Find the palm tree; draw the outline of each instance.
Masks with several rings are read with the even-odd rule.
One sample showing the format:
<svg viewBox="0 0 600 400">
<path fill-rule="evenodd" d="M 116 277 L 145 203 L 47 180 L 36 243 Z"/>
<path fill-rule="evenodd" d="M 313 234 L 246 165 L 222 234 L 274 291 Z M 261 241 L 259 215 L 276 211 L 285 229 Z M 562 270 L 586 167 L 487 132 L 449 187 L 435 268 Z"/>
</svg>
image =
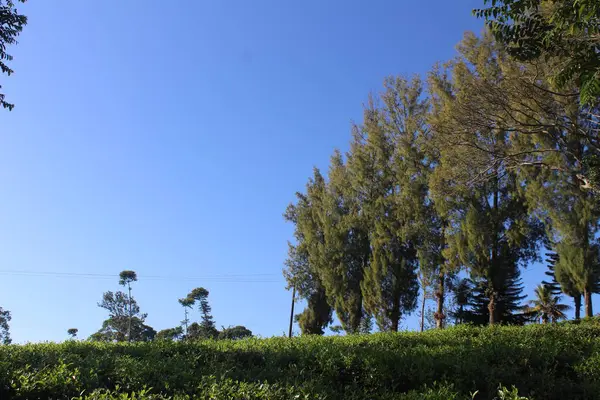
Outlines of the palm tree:
<svg viewBox="0 0 600 400">
<path fill-rule="evenodd" d="M 548 285 L 540 284 L 535 290 L 536 299 L 531 301 L 532 306 L 530 310 L 533 312 L 536 318 L 540 318 L 543 324 L 550 322 L 555 322 L 561 319 L 566 319 L 565 311 L 569 310 L 570 306 L 559 304 L 560 296 L 552 294 L 551 288 Z"/>
</svg>

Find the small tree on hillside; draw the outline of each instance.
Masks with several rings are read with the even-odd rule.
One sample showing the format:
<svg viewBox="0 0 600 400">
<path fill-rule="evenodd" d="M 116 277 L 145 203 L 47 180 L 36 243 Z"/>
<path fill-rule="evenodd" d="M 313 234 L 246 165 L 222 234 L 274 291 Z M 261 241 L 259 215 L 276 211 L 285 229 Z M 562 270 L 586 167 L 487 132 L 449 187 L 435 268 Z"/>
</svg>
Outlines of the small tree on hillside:
<svg viewBox="0 0 600 400">
<path fill-rule="evenodd" d="M 67 331 L 68 335 L 73 339 L 75 339 L 78 333 L 78 329 L 76 328 L 69 328 Z"/>
<path fill-rule="evenodd" d="M 189 299 L 199 303 L 199 309 L 201 313 L 201 322 L 199 325 L 198 335 L 203 338 L 216 338 L 218 334 L 211 312 L 211 307 L 208 300 L 209 291 L 204 288 L 200 287 L 192 290 L 188 296 Z"/>
<path fill-rule="evenodd" d="M 125 270 L 120 273 L 119 278 L 120 276 L 119 285 L 126 286 L 128 290 L 129 308 L 128 337 L 128 341 L 131 341 L 131 326 L 133 317 L 131 303 L 132 303 L 131 288 L 131 283 L 137 281 L 137 274 L 133 271 Z"/>
<path fill-rule="evenodd" d="M 188 332 L 188 327 L 189 323 L 188 310 L 192 308 L 195 302 L 192 298 L 187 297 L 178 300 L 180 304 L 184 307 L 184 320 L 181 321 L 182 325 L 185 326 L 185 333 L 187 336 Z"/>
</svg>

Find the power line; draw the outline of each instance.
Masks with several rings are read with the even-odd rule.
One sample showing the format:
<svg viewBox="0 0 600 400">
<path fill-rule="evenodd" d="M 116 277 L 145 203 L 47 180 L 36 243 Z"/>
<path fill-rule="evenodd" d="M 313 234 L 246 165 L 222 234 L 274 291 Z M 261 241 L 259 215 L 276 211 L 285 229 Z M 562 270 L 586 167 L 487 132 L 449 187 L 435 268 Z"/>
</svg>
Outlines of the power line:
<svg viewBox="0 0 600 400">
<path fill-rule="evenodd" d="M 196 281 L 200 280 L 204 281 L 229 283 L 230 282 L 253 283 L 258 283 L 281 282 L 281 279 L 275 279 L 280 275 L 273 273 L 253 273 L 249 274 L 217 274 L 197 276 L 164 276 L 156 275 L 140 276 L 139 280 L 146 281 L 156 281 L 175 280 Z M 11 276 L 46 277 L 58 277 L 105 280 L 119 278 L 118 274 L 83 273 L 73 272 L 46 271 L 8 270 L 0 270 L 0 275 Z"/>
</svg>

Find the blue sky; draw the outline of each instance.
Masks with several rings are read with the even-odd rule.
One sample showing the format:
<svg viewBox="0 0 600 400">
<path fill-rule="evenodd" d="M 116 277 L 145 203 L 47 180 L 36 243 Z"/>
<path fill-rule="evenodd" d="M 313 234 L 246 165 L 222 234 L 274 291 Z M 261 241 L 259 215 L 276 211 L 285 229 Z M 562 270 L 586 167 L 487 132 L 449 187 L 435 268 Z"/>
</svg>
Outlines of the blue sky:
<svg viewBox="0 0 600 400">
<path fill-rule="evenodd" d="M 13 112 L 1 112 L 0 167 L 0 305 L 13 313 L 12 334 L 16 341 L 64 340 L 67 328 L 76 327 L 84 338 L 98 329 L 106 314 L 96 306 L 104 290 L 118 290 L 116 275 L 123 269 L 134 269 L 140 277 L 133 292 L 156 330 L 177 325 L 184 314 L 176 301 L 198 285 L 208 288 L 217 325 L 243 324 L 262 336 L 281 335 L 287 328 L 290 300 L 281 271 L 292 229 L 281 217 L 286 206 L 304 186 L 314 164 L 324 169 L 334 148 L 347 149 L 350 121 L 360 119 L 369 91 L 378 90 L 385 75 L 424 73 L 437 61 L 448 60 L 465 30 L 480 31 L 482 24 L 469 13 L 481 1 L 267 1 L 261 0 L 101 1 L 64 0 L 60 2 L 32 1 L 21 7 L 30 19 L 17 47 L 13 48 L 15 75 L 1 78 L 8 100 L 17 104 Z M 17 274 L 5 271 L 45 271 L 103 276 L 50 276 Z M 524 273 L 529 290 L 538 283 L 544 270 L 537 268 Z M 414 328 L 417 319 L 413 315 L 403 325 Z"/>
</svg>

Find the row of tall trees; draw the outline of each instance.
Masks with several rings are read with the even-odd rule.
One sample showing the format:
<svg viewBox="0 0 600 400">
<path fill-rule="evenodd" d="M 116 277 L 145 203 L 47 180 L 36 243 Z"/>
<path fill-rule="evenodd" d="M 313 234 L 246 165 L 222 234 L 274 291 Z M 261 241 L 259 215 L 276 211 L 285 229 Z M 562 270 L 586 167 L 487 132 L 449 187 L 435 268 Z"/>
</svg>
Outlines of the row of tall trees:
<svg viewBox="0 0 600 400">
<path fill-rule="evenodd" d="M 559 58 L 517 60 L 490 31 L 479 37 L 468 32 L 458 47 L 458 57 L 431 70 L 426 81 L 396 77 L 385 79 L 383 92 L 370 97 L 361 123 L 353 126 L 349 152 L 334 152 L 326 176 L 316 167 L 305 188 L 283 215 L 296 226 L 284 273 L 290 287 L 294 286 L 308 306 L 296 317 L 303 333 L 322 334 L 334 314 L 348 333 L 360 332 L 361 322 L 373 318 L 381 331 L 397 331 L 402 317 L 415 310 L 420 289 L 435 299 L 434 320 L 440 329 L 451 316 L 455 322 L 523 324 L 535 314 L 550 322 L 539 303 L 525 308 L 520 270 L 539 257 L 540 244 L 545 244 L 551 253 L 551 282 L 539 289 L 539 295 L 551 301 L 560 293 L 573 297 L 578 317 L 582 298 L 586 316 L 592 316 L 592 293 L 599 292 L 600 260 L 598 236 L 600 208 L 583 161 L 595 155 L 599 123 L 598 103 L 581 102 L 575 81 L 556 83 L 555 74 Z M 447 307 L 449 290 L 455 293 L 452 314 Z"/>
<path fill-rule="evenodd" d="M 173 328 L 164 329 L 158 332 L 145 323 L 148 314 L 141 312 L 139 305 L 133 296 L 131 284 L 137 281 L 137 275 L 135 271 L 126 270 L 121 272 L 119 276 L 119 284 L 127 288 L 127 292 L 119 291 L 115 292 L 109 291 L 105 292 L 101 301 L 98 306 L 108 311 L 109 317 L 103 322 L 102 327 L 99 331 L 90 336 L 90 340 L 95 341 L 118 342 L 127 341 L 132 342 L 156 340 L 171 340 L 222 339 L 239 339 L 252 336 L 252 332 L 244 326 L 224 327 L 220 332 L 216 327 L 211 311 L 211 307 L 208 301 L 209 291 L 201 287 L 193 289 L 186 297 L 179 300 L 184 309 L 185 318 L 180 325 Z M 201 315 L 200 322 L 190 322 L 189 311 L 197 304 Z M 72 327 L 67 333 L 73 338 L 77 335 L 78 330 Z"/>
</svg>

